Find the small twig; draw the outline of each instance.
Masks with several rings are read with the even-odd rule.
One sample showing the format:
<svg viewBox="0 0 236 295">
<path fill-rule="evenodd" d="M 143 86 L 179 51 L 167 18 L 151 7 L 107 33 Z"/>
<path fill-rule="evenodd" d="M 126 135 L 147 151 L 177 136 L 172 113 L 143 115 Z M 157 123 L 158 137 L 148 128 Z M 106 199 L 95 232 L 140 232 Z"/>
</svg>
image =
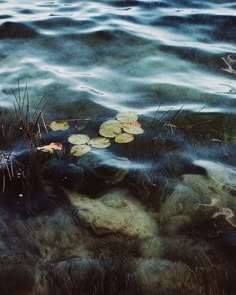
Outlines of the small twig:
<svg viewBox="0 0 236 295">
<path fill-rule="evenodd" d="M 205 104 L 199 111 L 199 114 L 206 106 Z"/>
<path fill-rule="evenodd" d="M 27 83 L 26 84 L 23 97 L 22 108 L 22 115 L 24 112 L 24 108 L 25 100 L 27 96 L 28 92 L 28 88 Z"/>
<path fill-rule="evenodd" d="M 2 159 L 0 159 L 4 162 L 6 169 L 7 169 L 10 180 L 11 182 L 12 179 L 11 174 L 9 169 L 8 164 L 3 153 L 2 154 Z"/>
<path fill-rule="evenodd" d="M 211 261 L 202 248 L 201 246 L 200 249 L 202 253 L 207 260 L 210 265 L 214 267 L 216 266 L 211 262 Z"/>
<path fill-rule="evenodd" d="M 92 120 L 95 118 L 91 117 L 93 118 L 87 118 L 81 119 L 83 118 L 73 119 L 66 119 L 56 120 L 56 122 L 66 122 L 79 121 L 88 120 Z M 53 122 L 54 121 L 50 121 L 46 124 L 49 125 L 47 124 Z"/>
<path fill-rule="evenodd" d="M 150 125 L 150 129 L 152 129 L 154 127 L 154 123 L 156 119 L 158 113 L 160 109 L 161 103 L 161 101 L 154 115 Z"/>
<path fill-rule="evenodd" d="M 190 125 L 185 128 L 187 129 L 192 128 L 192 127 L 200 125 L 205 123 L 212 122 L 212 121 L 210 118 L 209 120 L 205 120 L 205 121 Z"/>
<path fill-rule="evenodd" d="M 38 135 L 41 140 L 42 137 L 40 127 L 39 123 L 38 125 L 37 123 L 38 129 L 37 137 Z"/>
<path fill-rule="evenodd" d="M 11 173 L 13 179 L 14 176 L 14 171 L 12 158 L 11 157 L 10 161 Z"/>
<path fill-rule="evenodd" d="M 5 173 L 3 169 L 2 174 L 2 183 L 3 181 L 2 186 L 2 192 L 6 191 L 5 190 L 6 183 L 5 182 Z"/>
<path fill-rule="evenodd" d="M 221 182 L 216 179 L 215 177 L 211 176 L 210 177 L 219 184 L 221 184 L 221 185 L 231 189 L 231 190 L 236 191 L 236 188 L 235 188 L 231 186 Z"/>
<path fill-rule="evenodd" d="M 48 132 L 48 131 L 45 120 L 44 119 L 43 113 L 41 113 L 41 119 L 46 132 L 47 134 Z"/>
<path fill-rule="evenodd" d="M 47 96 L 44 95 L 40 100 L 38 104 L 37 105 L 32 117 L 32 121 L 34 121 L 34 120 L 37 115 L 37 111 L 38 113 L 41 104 L 45 98 Z M 46 103 L 41 110 L 42 113 L 42 109 L 44 109 L 46 105 Z"/>
<path fill-rule="evenodd" d="M 22 116 L 20 104 L 16 95 L 13 89 L 12 92 L 15 99 L 17 106 L 20 117 L 21 119 Z M 16 112 L 17 114 L 17 111 Z"/>
<path fill-rule="evenodd" d="M 179 115 L 183 110 L 184 106 L 183 104 L 181 107 L 176 113 L 171 120 L 172 123 Z"/>
<path fill-rule="evenodd" d="M 5 136 L 4 125 L 0 126 L 3 128 L 1 128 L 2 130 L 2 134 L 4 138 Z"/>
<path fill-rule="evenodd" d="M 25 121 L 26 125 L 28 125 L 30 117 L 29 119 L 28 115 L 29 117 L 29 99 L 28 92 L 27 90 L 26 96 L 27 100 L 26 111 L 26 116 Z"/>
<path fill-rule="evenodd" d="M 221 57 L 224 62 L 225 62 L 228 67 L 229 68 L 223 69 L 225 68 L 220 68 L 223 70 L 230 73 L 235 74 L 236 74 L 236 72 L 233 68 L 231 64 L 229 63 L 230 62 L 225 59 L 227 58 Z"/>
<path fill-rule="evenodd" d="M 161 121 L 173 108 L 172 106 L 170 109 L 163 114 L 159 120 L 160 123 Z"/>
</svg>

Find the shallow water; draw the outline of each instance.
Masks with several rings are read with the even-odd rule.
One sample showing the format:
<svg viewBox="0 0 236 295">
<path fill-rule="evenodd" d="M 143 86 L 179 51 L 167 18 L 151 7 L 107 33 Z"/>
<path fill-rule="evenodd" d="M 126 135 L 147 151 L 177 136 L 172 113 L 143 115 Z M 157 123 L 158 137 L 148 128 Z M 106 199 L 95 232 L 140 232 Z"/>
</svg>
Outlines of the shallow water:
<svg viewBox="0 0 236 295">
<path fill-rule="evenodd" d="M 173 273 L 189 278 L 189 286 L 182 285 L 183 295 L 193 291 L 197 294 L 235 294 L 236 288 L 229 274 L 235 274 L 235 260 L 232 254 L 235 249 L 236 205 L 235 201 L 236 123 L 236 55 L 235 38 L 236 6 L 234 1 L 159 1 L 72 1 L 24 1 L 11 1 L 0 1 L 0 73 L 1 89 L 0 102 L 2 126 L 0 149 L 7 154 L 12 152 L 14 169 L 21 172 L 20 182 L 15 175 L 9 176 L 9 168 L 1 157 L 2 179 L 2 239 L 6 234 L 8 242 L 2 246 L 2 256 L 19 257 L 21 267 L 23 259 L 26 278 L 32 265 L 36 268 L 32 285 L 20 286 L 23 294 L 85 294 L 125 294 L 131 292 L 135 294 L 170 294 L 179 290 Z M 117 231 L 107 226 L 108 221 L 99 219 L 90 232 L 91 219 L 82 211 L 87 199 L 80 201 L 68 196 L 75 192 L 97 200 L 111 191 L 125 190 L 131 191 L 132 197 L 121 194 L 123 202 L 140 202 L 136 209 L 142 207 L 149 212 L 159 228 L 157 233 L 150 224 L 150 235 L 133 235 L 124 225 Z M 14 99 L 12 88 L 19 96 L 18 81 L 23 95 L 26 82 L 29 87 L 30 112 L 34 112 L 42 96 L 46 96 L 39 108 L 46 104 L 43 113 L 46 125 L 55 120 L 90 119 L 79 121 L 70 121 L 70 129 L 63 131 L 50 131 L 47 135 L 42 125 L 42 138 L 40 145 L 58 141 L 64 145 L 64 154 L 42 155 L 28 163 L 27 140 L 19 134 L 17 124 L 14 120 Z M 68 135 L 79 131 L 92 137 L 98 135 L 99 124 L 123 111 L 136 111 L 145 133 L 135 136 L 135 140 L 125 145 L 114 144 L 105 150 L 95 149 L 78 159 L 69 154 Z M 94 269 L 98 291 L 88 288 L 79 290 L 72 277 L 78 275 L 85 286 L 85 276 Z M 108 277 L 111 287 L 107 289 L 100 286 L 103 279 L 96 272 L 99 265 L 105 273 L 109 272 L 110 264 L 114 264 L 113 274 L 117 281 L 117 285 Z M 40 262 L 35 258 L 38 254 L 29 251 L 32 258 L 24 252 L 28 244 L 20 241 L 27 238 L 27 231 L 31 232 L 29 240 L 40 249 Z M 209 281 L 203 289 L 203 276 L 214 272 L 214 282 Z M 47 220 L 56 226 L 66 228 L 68 237 L 47 224 Z M 74 214 L 62 210 L 72 205 L 76 207 L 75 225 L 73 219 Z M 17 219 L 21 226 L 7 225 L 12 216 Z M 60 287 L 60 281 L 65 274 L 71 282 Z M 101 205 L 101 214 L 117 215 Z M 88 231 L 80 248 L 76 246 L 84 231 Z M 79 272 L 69 275 L 68 262 Z M 18 246 L 9 250 L 10 239 L 15 239 Z M 48 288 L 44 278 L 46 271 L 51 279 Z M 131 272 L 131 283 L 122 285 Z M 11 271 L 11 263 L 2 259 L 1 266 L 7 264 Z M 8 276 L 1 269 L 0 280 Z M 179 243 L 188 253 L 177 250 Z M 191 276 L 191 271 L 196 273 L 196 282 Z M 109 208 L 115 201 L 108 198 Z M 96 219 L 97 213 L 91 209 L 92 216 Z M 92 208 L 100 205 L 91 201 Z M 1 294 L 8 294 L 6 290 L 2 287 Z M 137 243 L 135 248 L 128 238 Z M 77 259 L 88 259 L 88 264 Z M 197 273 L 204 264 L 205 270 Z M 122 200 L 115 207 L 123 206 Z M 136 288 L 140 279 L 143 284 Z M 79 228 L 76 238 L 76 223 Z M 81 271 L 88 268 L 86 275 Z M 122 264 L 122 271 L 116 272 Z M 26 193 L 27 197 L 18 196 Z M 53 265 L 48 271 L 48 264 Z"/>
</svg>

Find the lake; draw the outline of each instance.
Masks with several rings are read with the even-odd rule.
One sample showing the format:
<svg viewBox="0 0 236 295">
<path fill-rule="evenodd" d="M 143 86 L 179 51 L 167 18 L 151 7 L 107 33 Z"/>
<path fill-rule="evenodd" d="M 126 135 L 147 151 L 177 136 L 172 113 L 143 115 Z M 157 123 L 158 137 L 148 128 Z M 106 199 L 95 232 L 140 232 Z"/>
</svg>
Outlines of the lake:
<svg viewBox="0 0 236 295">
<path fill-rule="evenodd" d="M 162 0 L 40 1 L 28 1 L 0 0 L 0 153 L 0 238 L 0 295 L 88 295 L 142 294 L 146 295 L 184 294 L 211 295 L 236 294 L 236 261 L 235 257 L 236 237 L 236 103 L 236 1 L 208 0 L 202 3 L 194 0 Z"/>
</svg>

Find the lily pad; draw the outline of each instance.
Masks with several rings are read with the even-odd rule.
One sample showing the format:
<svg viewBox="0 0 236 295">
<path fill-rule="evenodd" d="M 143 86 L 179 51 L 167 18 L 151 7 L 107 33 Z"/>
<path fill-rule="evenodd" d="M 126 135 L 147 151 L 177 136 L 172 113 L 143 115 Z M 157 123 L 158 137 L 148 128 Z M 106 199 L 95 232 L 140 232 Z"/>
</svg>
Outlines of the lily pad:
<svg viewBox="0 0 236 295">
<path fill-rule="evenodd" d="M 64 130 L 69 129 L 69 123 L 66 121 L 54 121 L 49 125 L 52 130 L 55 131 Z"/>
<path fill-rule="evenodd" d="M 91 147 L 85 144 L 78 144 L 80 145 L 75 145 L 71 148 L 70 153 L 75 156 L 81 156 L 87 153 L 91 150 Z"/>
<path fill-rule="evenodd" d="M 115 137 L 115 142 L 118 143 L 126 143 L 130 142 L 134 140 L 134 136 L 131 134 L 125 133 L 123 133 Z"/>
<path fill-rule="evenodd" d="M 95 148 L 106 148 L 110 146 L 111 144 L 109 139 L 108 138 L 100 137 L 96 137 L 92 139 L 87 143 L 90 145 Z"/>
<path fill-rule="evenodd" d="M 117 127 L 110 128 L 108 127 L 103 127 L 105 128 L 100 128 L 99 130 L 99 134 L 105 137 L 109 138 L 113 138 L 122 133 L 122 132 L 121 128 Z"/>
<path fill-rule="evenodd" d="M 118 121 L 114 119 L 110 119 L 112 120 L 108 120 L 104 122 L 100 125 L 100 128 L 102 128 L 106 126 L 112 127 L 111 126 L 117 127 L 121 127 L 121 123 Z"/>
<path fill-rule="evenodd" d="M 128 124 L 128 126 L 131 125 L 138 127 L 141 127 L 141 123 L 137 121 L 136 121 L 132 123 L 125 123 L 123 122 L 121 123 L 122 127 L 126 127 Z"/>
<path fill-rule="evenodd" d="M 133 134 L 140 134 L 144 133 L 144 130 L 140 127 L 136 126 L 132 124 L 125 124 L 127 125 L 123 127 L 123 129 L 126 133 Z"/>
<path fill-rule="evenodd" d="M 136 113 L 132 112 L 124 112 L 122 113 L 118 113 L 116 117 L 118 121 L 122 122 L 123 123 L 132 123 L 136 121 L 137 121 L 138 117 L 138 115 Z"/>
<path fill-rule="evenodd" d="M 119 121 L 115 120 L 108 120 L 101 124 L 99 131 L 99 134 L 103 136 L 103 137 L 112 138 L 116 137 L 117 135 L 122 133 L 121 124 Z"/>
<path fill-rule="evenodd" d="M 81 134 L 73 134 L 69 136 L 68 141 L 73 144 L 77 145 L 82 144 L 86 144 L 90 139 L 87 135 Z"/>
</svg>

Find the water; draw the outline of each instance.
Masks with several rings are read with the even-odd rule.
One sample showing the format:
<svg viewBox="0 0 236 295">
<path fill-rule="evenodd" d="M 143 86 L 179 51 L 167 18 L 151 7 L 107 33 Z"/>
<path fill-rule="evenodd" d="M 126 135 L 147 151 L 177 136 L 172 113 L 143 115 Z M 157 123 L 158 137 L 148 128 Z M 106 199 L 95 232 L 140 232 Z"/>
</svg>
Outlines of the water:
<svg viewBox="0 0 236 295">
<path fill-rule="evenodd" d="M 234 1 L 209 0 L 202 3 L 198 1 L 124 1 L 33 1 L 2 1 L 0 3 L 0 70 L 1 92 L 0 98 L 1 118 L 1 196 L 1 245 L 0 294 L 177 294 L 235 294 L 235 249 L 236 205 L 235 201 L 236 85 L 236 57 L 235 36 L 236 6 Z M 138 114 L 144 133 L 136 136 L 133 142 L 122 144 L 113 143 L 108 149 L 95 149 L 80 158 L 71 157 L 68 135 L 79 132 L 97 137 L 100 124 L 115 117 L 117 113 L 128 111 Z M 13 91 L 22 98 L 26 82 L 28 86 L 30 113 L 41 111 L 50 134 L 45 133 L 44 122 L 40 119 L 42 138 L 36 142 L 40 146 L 59 141 L 63 146 L 63 152 L 55 154 L 28 152 L 30 134 L 19 131 L 19 113 L 15 121 Z M 68 120 L 70 128 L 63 131 L 51 131 L 49 125 L 53 120 Z M 43 95 L 45 100 L 36 109 Z M 13 286 L 5 279 L 16 282 Z"/>
</svg>

